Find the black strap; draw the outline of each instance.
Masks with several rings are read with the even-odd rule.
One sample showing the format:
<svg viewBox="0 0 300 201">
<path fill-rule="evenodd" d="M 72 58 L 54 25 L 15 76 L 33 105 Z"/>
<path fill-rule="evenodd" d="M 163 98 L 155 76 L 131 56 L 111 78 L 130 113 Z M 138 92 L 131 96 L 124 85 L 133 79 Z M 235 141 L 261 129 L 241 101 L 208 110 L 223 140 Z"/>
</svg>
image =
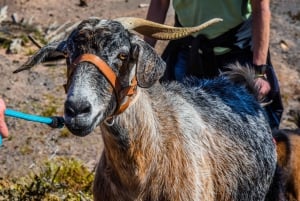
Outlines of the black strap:
<svg viewBox="0 0 300 201">
<path fill-rule="evenodd" d="M 240 48 L 235 45 L 237 40 L 237 33 L 243 25 L 243 29 L 245 29 L 244 23 L 242 23 L 237 26 L 233 28 L 221 35 L 213 39 L 209 39 L 204 35 L 200 33 L 197 37 L 189 36 L 173 43 L 178 45 L 182 48 L 187 48 L 189 51 L 189 57 L 187 69 L 187 76 L 193 76 L 207 78 L 211 78 L 217 76 L 219 73 L 219 66 L 217 65 L 214 50 L 215 47 L 224 47 L 229 48 L 232 50 L 238 51 Z M 182 27 L 178 20 L 177 15 L 175 15 L 175 26 Z M 248 22 L 247 26 L 251 24 Z"/>
<path fill-rule="evenodd" d="M 201 34 L 196 37 L 190 36 L 180 39 L 169 42 L 169 43 L 162 55 L 162 58 L 167 62 L 167 67 L 164 78 L 166 80 L 174 80 L 174 68 L 177 58 L 177 53 L 183 49 L 186 49 L 189 53 L 189 57 L 187 69 L 187 76 L 193 76 L 205 78 L 211 78 L 217 76 L 219 73 L 219 68 L 215 61 L 214 47 L 226 47 L 232 49 L 230 50 L 239 51 L 240 47 L 235 45 L 238 39 L 236 36 L 239 29 L 243 26 L 243 29 L 247 29 L 247 27 L 250 23 L 241 23 L 241 24 L 231 29 L 225 33 L 213 39 L 209 39 L 204 35 Z M 182 27 L 178 19 L 177 15 L 175 15 L 175 26 Z M 244 25 L 247 24 L 246 28 Z"/>
</svg>

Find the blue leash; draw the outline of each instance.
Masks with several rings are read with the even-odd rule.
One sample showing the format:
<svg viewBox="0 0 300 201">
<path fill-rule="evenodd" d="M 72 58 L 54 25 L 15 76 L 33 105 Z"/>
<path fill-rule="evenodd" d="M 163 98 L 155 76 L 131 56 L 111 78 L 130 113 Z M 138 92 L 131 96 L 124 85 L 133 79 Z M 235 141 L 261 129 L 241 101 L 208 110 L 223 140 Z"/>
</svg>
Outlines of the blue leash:
<svg viewBox="0 0 300 201">
<path fill-rule="evenodd" d="M 52 117 L 45 117 L 36 115 L 28 114 L 14 110 L 10 109 L 6 109 L 5 111 L 5 115 L 8 116 L 17 118 L 25 120 L 30 121 L 47 124 L 48 125 L 53 128 L 62 128 L 64 125 L 64 121 L 63 117 L 54 116 Z M 0 147 L 2 144 L 2 137 L 0 134 Z"/>
</svg>

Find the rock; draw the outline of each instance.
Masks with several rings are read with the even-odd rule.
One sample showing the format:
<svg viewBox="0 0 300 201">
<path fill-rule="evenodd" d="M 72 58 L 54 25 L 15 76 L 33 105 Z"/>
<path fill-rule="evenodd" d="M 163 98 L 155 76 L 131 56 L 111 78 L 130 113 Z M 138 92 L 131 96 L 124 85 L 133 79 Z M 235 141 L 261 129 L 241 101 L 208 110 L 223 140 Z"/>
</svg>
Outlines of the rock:
<svg viewBox="0 0 300 201">
<path fill-rule="evenodd" d="M 5 19 L 6 21 L 7 15 L 7 10 L 8 6 L 3 6 L 5 7 L 0 8 L 0 23 L 2 23 Z"/>
<path fill-rule="evenodd" d="M 283 40 L 280 41 L 280 46 L 283 51 L 286 52 L 289 50 L 289 46 L 288 46 L 287 42 L 286 42 Z"/>
<path fill-rule="evenodd" d="M 142 4 L 139 4 L 139 8 L 145 8 L 149 7 L 149 4 L 144 3 L 140 3 Z"/>
<path fill-rule="evenodd" d="M 22 48 L 22 39 L 18 38 L 14 39 L 12 39 L 12 41 L 9 46 L 7 50 L 7 53 L 10 54 L 16 54 L 21 52 Z"/>
<path fill-rule="evenodd" d="M 83 7 L 87 7 L 88 5 L 88 0 L 80 0 L 79 6 Z"/>
</svg>

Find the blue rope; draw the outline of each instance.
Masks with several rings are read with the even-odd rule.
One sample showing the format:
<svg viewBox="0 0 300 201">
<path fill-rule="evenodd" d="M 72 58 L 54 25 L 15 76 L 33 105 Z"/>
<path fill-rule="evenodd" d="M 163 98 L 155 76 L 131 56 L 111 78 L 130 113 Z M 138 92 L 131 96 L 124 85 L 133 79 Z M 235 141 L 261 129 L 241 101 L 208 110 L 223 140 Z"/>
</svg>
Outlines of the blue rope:
<svg viewBox="0 0 300 201">
<path fill-rule="evenodd" d="M 51 124 L 53 120 L 51 119 L 53 118 L 39 116 L 35 115 L 28 114 L 17 111 L 10 109 L 6 109 L 5 111 L 5 115 L 7 116 L 23 119 L 29 121 L 38 122 L 40 123 Z"/>
<path fill-rule="evenodd" d="M 8 116 L 17 118 L 25 120 L 30 121 L 47 124 L 48 125 L 53 128 L 62 128 L 64 125 L 64 121 L 63 117 L 55 117 L 57 116 L 51 117 L 46 117 L 35 115 L 25 113 L 10 109 L 6 109 L 5 111 L 5 115 Z M 2 137 L 0 134 L 0 147 L 2 144 Z"/>
</svg>

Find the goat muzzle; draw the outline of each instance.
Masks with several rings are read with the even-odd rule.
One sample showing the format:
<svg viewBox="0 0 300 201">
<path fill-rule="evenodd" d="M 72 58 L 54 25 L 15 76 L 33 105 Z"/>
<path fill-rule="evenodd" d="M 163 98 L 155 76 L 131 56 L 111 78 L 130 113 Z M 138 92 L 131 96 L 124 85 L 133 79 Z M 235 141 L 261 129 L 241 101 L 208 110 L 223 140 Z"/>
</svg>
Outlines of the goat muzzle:
<svg viewBox="0 0 300 201">
<path fill-rule="evenodd" d="M 68 65 L 67 78 L 67 83 L 65 86 L 66 93 L 68 90 L 70 85 L 70 81 L 74 71 L 79 63 L 84 62 L 88 62 L 92 64 L 99 69 L 102 74 L 104 75 L 111 85 L 117 98 L 117 107 L 115 111 L 112 115 L 112 116 L 117 115 L 125 111 L 129 106 L 131 102 L 135 96 L 137 92 L 137 80 L 135 75 L 132 80 L 130 85 L 126 87 L 122 87 L 118 78 L 109 65 L 99 57 L 93 54 L 83 54 L 78 57 L 75 60 L 72 64 Z M 128 98 L 125 100 L 126 96 Z"/>
</svg>

